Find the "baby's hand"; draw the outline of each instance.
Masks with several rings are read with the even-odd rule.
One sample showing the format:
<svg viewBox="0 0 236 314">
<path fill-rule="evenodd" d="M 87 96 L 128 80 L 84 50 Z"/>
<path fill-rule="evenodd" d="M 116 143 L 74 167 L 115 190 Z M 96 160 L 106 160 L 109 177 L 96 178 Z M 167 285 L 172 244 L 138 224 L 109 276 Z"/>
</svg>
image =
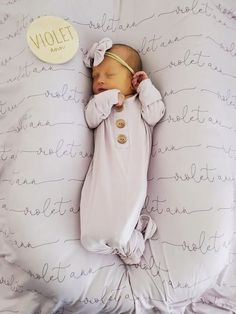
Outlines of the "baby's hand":
<svg viewBox="0 0 236 314">
<path fill-rule="evenodd" d="M 119 107 L 121 107 L 122 106 L 125 99 L 125 96 L 121 93 L 119 91 L 118 98 L 118 103 L 114 106 Z"/>
<path fill-rule="evenodd" d="M 147 76 L 146 72 L 142 71 L 140 71 L 136 72 L 133 76 L 132 80 L 132 84 L 135 89 L 136 91 L 139 85 L 143 80 L 148 79 L 148 74 Z"/>
</svg>

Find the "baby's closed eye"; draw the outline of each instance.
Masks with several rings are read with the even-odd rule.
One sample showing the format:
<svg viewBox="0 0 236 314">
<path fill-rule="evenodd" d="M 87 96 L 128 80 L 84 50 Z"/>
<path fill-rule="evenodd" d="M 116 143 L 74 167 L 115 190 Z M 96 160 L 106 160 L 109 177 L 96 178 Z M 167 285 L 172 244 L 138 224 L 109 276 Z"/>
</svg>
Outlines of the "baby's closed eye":
<svg viewBox="0 0 236 314">
<path fill-rule="evenodd" d="M 107 77 L 111 77 L 115 76 L 115 73 L 106 73 L 106 74 Z"/>
</svg>

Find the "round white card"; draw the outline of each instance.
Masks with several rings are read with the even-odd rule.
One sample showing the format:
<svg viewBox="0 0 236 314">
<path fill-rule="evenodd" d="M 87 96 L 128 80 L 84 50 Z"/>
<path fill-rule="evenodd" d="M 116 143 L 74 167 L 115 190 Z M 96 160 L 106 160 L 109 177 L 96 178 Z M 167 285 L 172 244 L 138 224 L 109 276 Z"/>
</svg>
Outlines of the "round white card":
<svg viewBox="0 0 236 314">
<path fill-rule="evenodd" d="M 48 63 L 59 64 L 65 63 L 73 58 L 77 51 L 79 46 L 79 41 L 78 34 L 74 27 L 69 23 L 63 19 L 59 17 L 53 16 L 44 16 L 34 20 L 30 25 L 27 31 L 27 41 L 30 48 L 33 53 L 41 60 Z"/>
</svg>

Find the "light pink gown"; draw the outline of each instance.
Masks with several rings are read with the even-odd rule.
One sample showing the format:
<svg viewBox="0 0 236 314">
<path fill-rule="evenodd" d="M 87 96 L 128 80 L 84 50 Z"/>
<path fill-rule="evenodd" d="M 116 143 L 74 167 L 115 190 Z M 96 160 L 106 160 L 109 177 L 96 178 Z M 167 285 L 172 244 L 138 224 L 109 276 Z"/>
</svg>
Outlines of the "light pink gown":
<svg viewBox="0 0 236 314">
<path fill-rule="evenodd" d="M 90 100 L 85 109 L 85 118 L 90 128 L 96 128 L 94 134 L 95 148 L 93 157 L 82 189 L 80 210 L 81 218 L 81 243 L 87 250 L 104 254 L 118 254 L 128 264 L 138 263 L 143 252 L 145 240 L 151 237 L 157 228 L 151 218 L 146 215 L 139 216 L 147 193 L 147 174 L 152 143 L 152 135 L 153 127 L 164 115 L 165 109 L 160 93 L 152 84 L 150 80 L 146 79 L 140 83 L 136 94 L 124 100 L 123 111 L 117 111 L 114 105 L 118 103 L 118 96 L 119 90 L 114 89 L 97 94 Z"/>
</svg>

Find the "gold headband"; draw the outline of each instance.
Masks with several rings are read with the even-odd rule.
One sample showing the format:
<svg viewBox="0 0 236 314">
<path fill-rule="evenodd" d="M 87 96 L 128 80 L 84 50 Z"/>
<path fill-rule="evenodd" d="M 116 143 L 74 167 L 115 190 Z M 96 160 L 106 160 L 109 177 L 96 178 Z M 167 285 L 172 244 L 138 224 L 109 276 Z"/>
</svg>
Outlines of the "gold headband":
<svg viewBox="0 0 236 314">
<path fill-rule="evenodd" d="M 133 74 L 136 72 L 121 58 L 117 55 L 113 53 L 109 52 L 105 52 L 105 56 L 107 56 L 117 61 L 124 66 Z"/>
</svg>

